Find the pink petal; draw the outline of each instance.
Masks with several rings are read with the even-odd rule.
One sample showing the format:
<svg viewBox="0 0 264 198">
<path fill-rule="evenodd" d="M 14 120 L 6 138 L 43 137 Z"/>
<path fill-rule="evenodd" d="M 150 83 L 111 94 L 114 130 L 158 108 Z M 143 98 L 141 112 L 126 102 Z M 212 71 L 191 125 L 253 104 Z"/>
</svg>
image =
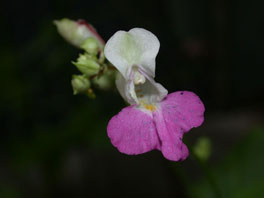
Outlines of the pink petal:
<svg viewBox="0 0 264 198">
<path fill-rule="evenodd" d="M 161 103 L 160 110 L 154 112 L 153 114 L 157 129 L 159 137 L 162 143 L 161 146 L 161 150 L 165 158 L 175 161 L 182 160 L 186 159 L 188 155 L 188 150 L 186 146 L 182 141 L 183 134 L 191 129 L 191 128 L 200 126 L 205 118 L 203 117 L 204 111 L 204 106 L 198 96 L 191 92 L 185 91 L 180 91 L 168 95 Z"/>
<path fill-rule="evenodd" d="M 163 113 L 166 118 L 172 122 L 181 126 L 183 131 L 186 132 L 190 130 L 190 129 L 194 127 L 198 127 L 203 123 L 204 119 L 204 113 L 205 109 L 203 104 L 199 97 L 194 93 L 193 92 L 185 91 L 180 91 L 169 94 L 162 102 L 162 105 Z"/>
<path fill-rule="evenodd" d="M 180 127 L 172 124 L 166 120 L 165 119 L 162 114 L 161 111 L 156 111 L 153 113 L 159 137 L 161 141 L 161 145 L 160 149 L 164 157 L 170 160 L 175 161 L 184 160 L 189 155 L 188 150 L 186 146 L 182 141 L 183 134 Z"/>
<path fill-rule="evenodd" d="M 159 147 L 159 140 L 157 134 L 156 128 L 152 118 L 151 114 L 147 114 L 133 106 L 129 106 L 122 109 L 122 111 L 111 119 L 108 124 L 107 129 L 108 135 L 112 143 L 120 152 L 128 154 L 139 154 L 144 153 Z"/>
</svg>

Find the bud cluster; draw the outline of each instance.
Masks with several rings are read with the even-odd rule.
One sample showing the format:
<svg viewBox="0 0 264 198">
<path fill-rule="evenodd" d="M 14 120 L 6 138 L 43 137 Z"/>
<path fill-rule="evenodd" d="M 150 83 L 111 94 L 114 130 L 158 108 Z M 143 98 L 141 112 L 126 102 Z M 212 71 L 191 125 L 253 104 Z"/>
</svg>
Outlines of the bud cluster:
<svg viewBox="0 0 264 198">
<path fill-rule="evenodd" d="M 73 88 L 73 95 L 83 93 L 87 95 L 91 98 L 95 98 L 95 94 L 92 87 L 96 87 L 100 89 L 106 90 L 111 88 L 113 84 L 115 78 L 116 70 L 114 70 L 112 66 L 105 58 L 103 51 L 105 44 L 103 40 L 93 27 L 89 24 L 88 24 L 83 20 L 74 21 L 69 19 L 61 19 L 54 22 L 57 27 L 58 31 L 68 42 L 77 47 L 82 49 L 84 52 L 80 54 L 76 61 L 72 61 L 72 62 L 80 72 L 81 74 L 77 75 L 73 75 L 71 83 Z"/>
</svg>

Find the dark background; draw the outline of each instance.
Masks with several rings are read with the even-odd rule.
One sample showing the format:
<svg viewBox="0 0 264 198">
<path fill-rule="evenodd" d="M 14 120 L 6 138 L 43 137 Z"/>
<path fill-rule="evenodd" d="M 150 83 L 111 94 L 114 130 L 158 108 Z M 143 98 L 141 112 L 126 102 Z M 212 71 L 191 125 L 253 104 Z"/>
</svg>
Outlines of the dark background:
<svg viewBox="0 0 264 198">
<path fill-rule="evenodd" d="M 78 0 L 30 1 L 6 0 L 0 2 L 0 22 L 1 26 L 0 37 L 0 122 L 1 139 L 0 146 L 0 198 L 35 197 L 41 198 L 52 197 L 181 197 L 262 197 L 264 193 L 264 160 L 263 156 L 264 142 L 264 97 L 263 86 L 264 20 L 263 1 L 193 0 L 165 0 L 161 1 L 141 0 L 98 0 L 90 1 Z M 96 92 L 97 98 L 93 100 L 81 95 L 73 96 L 70 82 L 72 74 L 78 73 L 70 61 L 77 59 L 79 51 L 65 42 L 57 32 L 52 20 L 66 17 L 76 20 L 82 18 L 93 24 L 106 41 L 118 30 L 128 30 L 134 27 L 142 27 L 151 31 L 160 39 L 161 47 L 157 60 L 156 80 L 171 92 L 179 90 L 189 90 L 198 94 L 206 106 L 205 121 L 200 128 L 194 129 L 184 137 L 191 149 L 199 137 L 206 136 L 211 140 L 212 145 L 211 156 L 206 166 L 201 166 L 192 156 L 183 162 L 170 162 L 163 158 L 160 152 L 154 151 L 138 156 L 127 156 L 120 153 L 111 145 L 106 133 L 106 127 L 109 119 L 120 111 L 126 105 L 116 92 Z"/>
</svg>

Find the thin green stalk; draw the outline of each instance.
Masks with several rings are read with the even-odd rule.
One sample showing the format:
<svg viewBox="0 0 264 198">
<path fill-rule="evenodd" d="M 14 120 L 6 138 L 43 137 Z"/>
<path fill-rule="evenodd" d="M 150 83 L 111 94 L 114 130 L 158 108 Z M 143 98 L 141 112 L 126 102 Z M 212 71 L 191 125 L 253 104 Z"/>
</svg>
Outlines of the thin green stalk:
<svg viewBox="0 0 264 198">
<path fill-rule="evenodd" d="M 198 163 L 203 171 L 205 176 L 206 176 L 207 180 L 211 187 L 214 193 L 216 198 L 220 198 L 222 197 L 220 191 L 212 174 L 210 170 L 210 168 L 206 162 L 198 158 L 192 150 L 191 148 L 190 150 L 190 154 Z"/>
</svg>

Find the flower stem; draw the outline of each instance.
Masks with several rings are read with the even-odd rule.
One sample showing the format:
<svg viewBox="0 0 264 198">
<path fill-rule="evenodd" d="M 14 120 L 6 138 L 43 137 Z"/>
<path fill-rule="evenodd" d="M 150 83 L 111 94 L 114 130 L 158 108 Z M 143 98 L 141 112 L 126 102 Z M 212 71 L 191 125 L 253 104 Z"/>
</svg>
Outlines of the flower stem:
<svg viewBox="0 0 264 198">
<path fill-rule="evenodd" d="M 220 198 L 222 197 L 219 189 L 217 185 L 213 175 L 210 169 L 210 168 L 206 162 L 207 161 L 204 161 L 198 158 L 194 152 L 193 152 L 191 148 L 190 150 L 190 154 L 198 163 L 203 171 L 203 172 L 206 177 L 208 182 L 211 187 L 212 191 L 214 192 L 215 198 Z"/>
</svg>

